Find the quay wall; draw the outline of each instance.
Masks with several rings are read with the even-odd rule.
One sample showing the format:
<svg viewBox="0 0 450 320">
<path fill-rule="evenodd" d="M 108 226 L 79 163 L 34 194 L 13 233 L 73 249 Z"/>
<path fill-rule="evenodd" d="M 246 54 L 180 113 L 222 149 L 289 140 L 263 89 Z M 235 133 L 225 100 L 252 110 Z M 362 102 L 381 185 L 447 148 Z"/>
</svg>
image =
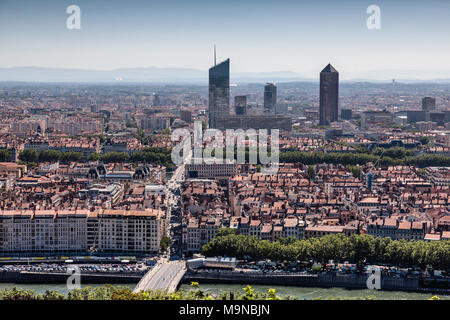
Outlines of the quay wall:
<svg viewBox="0 0 450 320">
<path fill-rule="evenodd" d="M 367 289 L 367 275 L 349 274 L 314 274 L 306 275 L 282 273 L 278 274 L 269 274 L 243 273 L 230 271 L 212 272 L 198 272 L 189 270 L 185 275 L 182 281 L 189 284 L 192 281 L 203 283 L 225 283 L 248 284 L 273 285 L 309 287 L 341 287 L 351 289 Z M 396 278 L 385 275 L 381 275 L 381 287 L 383 290 L 400 291 L 420 291 L 419 278 Z"/>
<path fill-rule="evenodd" d="M 71 274 L 61 273 L 39 272 L 33 272 L 23 271 L 19 272 L 9 271 L 0 272 L 0 283 L 32 284 L 53 283 L 66 283 Z M 136 283 L 141 279 L 142 275 L 140 274 L 121 274 L 107 273 L 109 274 L 101 273 L 81 273 L 81 283 L 97 283 L 101 284 L 110 283 Z"/>
</svg>

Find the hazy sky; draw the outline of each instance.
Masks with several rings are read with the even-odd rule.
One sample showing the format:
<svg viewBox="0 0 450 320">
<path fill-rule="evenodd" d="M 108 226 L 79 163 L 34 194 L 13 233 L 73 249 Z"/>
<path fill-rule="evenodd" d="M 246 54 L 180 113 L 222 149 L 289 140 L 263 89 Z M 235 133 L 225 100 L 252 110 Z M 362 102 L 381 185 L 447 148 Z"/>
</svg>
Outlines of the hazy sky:
<svg viewBox="0 0 450 320">
<path fill-rule="evenodd" d="M 37 66 L 94 69 L 104 70 L 117 68 L 154 66 L 161 67 L 185 67 L 206 70 L 213 62 L 213 43 L 217 44 L 219 60 L 231 58 L 231 72 L 295 71 L 306 76 L 315 75 L 330 61 L 341 73 L 391 69 L 418 70 L 450 70 L 450 0 L 407 1 L 397 0 L 313 1 L 289 0 L 150 0 L 144 1 L 130 0 L 124 1 L 104 0 L 0 0 L 0 67 L 21 66 Z M 76 3 L 81 9 L 81 30 L 67 30 L 66 25 L 66 7 Z M 377 4 L 381 9 L 381 30 L 367 30 L 367 6 Z"/>
</svg>

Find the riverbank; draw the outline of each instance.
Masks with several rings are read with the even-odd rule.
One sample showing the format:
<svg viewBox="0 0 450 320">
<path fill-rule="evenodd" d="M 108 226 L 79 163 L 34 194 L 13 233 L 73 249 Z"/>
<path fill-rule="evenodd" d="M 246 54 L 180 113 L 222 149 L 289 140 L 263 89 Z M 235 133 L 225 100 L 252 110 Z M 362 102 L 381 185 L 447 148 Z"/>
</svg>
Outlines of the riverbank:
<svg viewBox="0 0 450 320">
<path fill-rule="evenodd" d="M 193 281 L 206 284 L 240 284 L 261 285 L 282 286 L 303 287 L 332 288 L 357 289 L 362 290 L 367 289 L 367 275 L 363 274 L 338 274 L 334 273 L 316 274 L 280 273 L 274 273 L 270 274 L 255 272 L 221 271 L 219 272 L 210 270 L 206 271 L 197 271 L 189 270 L 183 278 L 182 283 L 189 283 Z M 425 288 L 418 277 L 393 277 L 382 273 L 380 281 L 380 286 L 383 291 L 393 291 L 416 292 L 444 295 L 450 295 L 450 288 Z"/>
<path fill-rule="evenodd" d="M 301 300 L 328 299 L 341 299 L 364 300 L 368 299 L 383 300 L 429 300 L 434 295 L 422 293 L 394 291 L 360 290 L 352 290 L 341 288 L 326 288 L 278 286 L 252 285 L 252 289 L 257 293 L 266 293 L 271 289 L 275 289 L 277 295 L 283 298 L 289 297 Z M 182 284 L 179 288 L 180 291 L 189 292 L 194 292 L 199 289 L 208 294 L 214 294 L 218 296 L 225 293 L 229 294 L 230 291 L 237 293 L 242 293 L 245 285 L 233 284 L 208 284 L 200 283 L 200 288 L 193 288 L 188 284 Z M 0 283 L 0 291 L 7 289 L 10 290 L 15 287 L 22 290 L 31 290 L 38 294 L 45 294 L 46 291 L 56 291 L 61 294 L 67 295 L 70 291 L 65 284 L 28 284 Z M 107 284 L 82 284 L 80 288 L 84 289 L 88 287 L 95 289 L 104 287 Z M 133 290 L 137 283 L 124 284 L 110 283 L 116 287 L 124 287 Z M 442 300 L 450 300 L 450 296 L 438 296 Z"/>
<path fill-rule="evenodd" d="M 270 289 L 275 289 L 278 295 L 285 297 L 289 296 L 298 298 L 300 300 L 306 300 L 322 298 L 323 299 L 335 298 L 364 300 L 369 297 L 378 300 L 428 300 L 434 294 L 412 292 L 394 291 L 384 291 L 364 289 L 365 290 L 357 289 L 333 288 L 303 287 L 286 286 L 252 285 L 252 288 L 257 292 L 266 292 Z M 214 294 L 219 296 L 223 293 L 236 292 L 241 292 L 246 285 L 240 284 L 214 284 L 200 283 L 200 289 L 210 294 Z M 193 290 L 189 284 L 181 284 L 178 290 L 188 291 Z M 450 296 L 439 296 L 441 300 L 450 300 Z"/>
<path fill-rule="evenodd" d="M 56 291 L 62 294 L 67 295 L 71 291 L 66 284 L 46 283 L 37 284 L 9 283 L 0 283 L 0 290 L 9 289 L 9 290 L 15 287 L 19 289 L 26 290 L 33 290 L 37 294 L 43 294 L 47 291 Z M 109 283 L 89 284 L 81 282 L 81 289 L 89 287 L 94 289 L 103 287 L 108 284 L 108 285 L 124 287 L 132 289 L 136 286 L 136 283 L 119 283 L 113 282 Z"/>
</svg>

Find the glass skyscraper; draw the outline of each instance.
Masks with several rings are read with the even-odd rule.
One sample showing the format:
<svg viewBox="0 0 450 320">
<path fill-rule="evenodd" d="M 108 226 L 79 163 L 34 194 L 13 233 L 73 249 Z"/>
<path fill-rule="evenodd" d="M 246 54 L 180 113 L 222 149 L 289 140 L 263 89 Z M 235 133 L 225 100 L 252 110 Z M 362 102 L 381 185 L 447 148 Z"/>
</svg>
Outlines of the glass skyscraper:
<svg viewBox="0 0 450 320">
<path fill-rule="evenodd" d="M 329 63 L 320 73 L 320 116 L 319 125 L 328 125 L 333 122 L 338 121 L 338 108 L 339 74 L 337 70 Z"/>
<path fill-rule="evenodd" d="M 267 83 L 264 88 L 264 112 L 267 114 L 274 114 L 276 113 L 277 95 L 277 87 L 272 83 Z"/>
<path fill-rule="evenodd" d="M 229 97 L 230 87 L 229 82 L 230 78 L 229 74 L 230 74 L 229 68 L 230 62 L 229 58 L 209 69 L 209 128 L 216 128 L 216 117 L 219 115 L 230 115 L 229 101 Z"/>
</svg>

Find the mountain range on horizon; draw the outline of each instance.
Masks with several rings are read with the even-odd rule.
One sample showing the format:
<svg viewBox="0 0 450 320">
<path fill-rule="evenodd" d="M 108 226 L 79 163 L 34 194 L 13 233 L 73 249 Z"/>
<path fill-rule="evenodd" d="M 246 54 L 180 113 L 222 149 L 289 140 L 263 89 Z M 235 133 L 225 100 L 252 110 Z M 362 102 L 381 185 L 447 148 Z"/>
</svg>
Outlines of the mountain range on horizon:
<svg viewBox="0 0 450 320">
<path fill-rule="evenodd" d="M 207 83 L 208 79 L 208 71 L 190 68 L 170 68 L 148 67 L 124 68 L 109 70 L 101 70 L 58 68 L 36 67 L 8 67 L 6 68 L 0 68 L 0 81 L 17 82 L 138 82 L 161 83 Z M 388 70 L 377 70 L 379 71 L 355 72 L 340 72 L 340 79 L 343 81 L 360 82 L 385 82 L 394 80 L 402 82 L 429 82 L 450 83 L 450 71 Z M 303 74 L 291 71 L 276 71 L 274 72 L 251 72 L 231 73 L 231 81 L 243 83 L 248 82 L 271 82 L 318 81 L 319 71 L 316 77 L 309 77 Z"/>
</svg>

